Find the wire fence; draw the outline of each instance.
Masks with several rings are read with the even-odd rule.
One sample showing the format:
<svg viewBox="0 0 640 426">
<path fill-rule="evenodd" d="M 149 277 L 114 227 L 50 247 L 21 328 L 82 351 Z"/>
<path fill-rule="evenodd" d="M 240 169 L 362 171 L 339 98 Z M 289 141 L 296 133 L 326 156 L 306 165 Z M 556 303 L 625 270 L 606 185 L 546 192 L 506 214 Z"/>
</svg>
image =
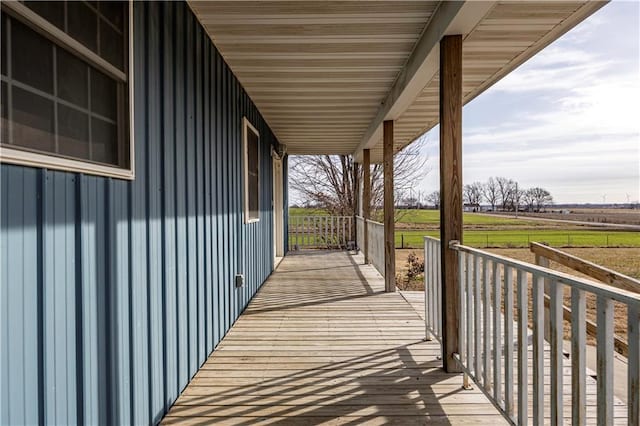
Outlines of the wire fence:
<svg viewBox="0 0 640 426">
<path fill-rule="evenodd" d="M 607 233 L 603 232 L 587 233 L 546 233 L 542 232 L 530 233 L 506 233 L 498 232 L 490 233 L 466 232 L 464 236 L 464 245 L 481 248 L 526 248 L 533 241 L 546 243 L 551 246 L 560 247 L 640 247 L 640 232 L 617 232 Z M 411 248 L 421 248 L 423 244 L 423 236 L 437 237 L 439 233 L 429 232 L 420 233 L 413 231 L 409 233 L 396 232 L 395 241 L 396 248 L 404 249 Z"/>
</svg>

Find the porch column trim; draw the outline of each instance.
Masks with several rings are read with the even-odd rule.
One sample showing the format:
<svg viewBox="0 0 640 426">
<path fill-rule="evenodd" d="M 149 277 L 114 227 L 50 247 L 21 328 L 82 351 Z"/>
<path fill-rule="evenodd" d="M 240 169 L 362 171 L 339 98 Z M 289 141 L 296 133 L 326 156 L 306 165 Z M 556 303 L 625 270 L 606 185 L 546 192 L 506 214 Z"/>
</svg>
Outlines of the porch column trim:
<svg viewBox="0 0 640 426">
<path fill-rule="evenodd" d="M 385 292 L 395 292 L 396 288 L 395 281 L 395 252 L 394 235 L 395 231 L 394 216 L 394 197 L 393 186 L 394 188 L 393 176 L 394 120 L 388 120 L 383 122 L 383 156 L 384 178 L 384 222 L 385 262 Z"/>
<path fill-rule="evenodd" d="M 440 42 L 440 97 L 439 101 L 440 123 L 440 217 L 442 261 L 441 265 L 442 281 L 442 336 L 443 366 L 446 372 L 460 372 L 461 370 L 452 354 L 459 353 L 459 340 L 460 298 L 458 268 L 458 252 L 449 248 L 450 241 L 456 240 L 462 242 L 462 102 L 462 35 L 444 36 Z"/>
<path fill-rule="evenodd" d="M 363 161 L 362 165 L 363 169 L 363 192 L 362 211 L 364 220 L 363 235 L 363 251 L 365 264 L 370 263 L 369 252 L 369 244 L 368 225 L 366 221 L 370 219 L 371 197 L 371 189 L 370 166 L 370 150 L 366 148 L 363 152 Z"/>
</svg>

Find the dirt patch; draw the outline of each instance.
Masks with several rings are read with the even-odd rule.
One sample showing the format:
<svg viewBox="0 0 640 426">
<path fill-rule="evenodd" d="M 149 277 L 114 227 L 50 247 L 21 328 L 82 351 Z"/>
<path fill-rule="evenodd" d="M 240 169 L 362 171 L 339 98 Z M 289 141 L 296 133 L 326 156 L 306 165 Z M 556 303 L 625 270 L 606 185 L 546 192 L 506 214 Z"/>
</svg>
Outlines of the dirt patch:
<svg viewBox="0 0 640 426">
<path fill-rule="evenodd" d="M 640 210 L 636 209 L 600 209 L 576 208 L 574 209 L 566 209 L 567 213 L 553 213 L 549 212 L 543 213 L 520 213 L 521 216 L 549 219 L 601 223 L 635 225 L 640 225 Z M 515 213 L 505 212 L 500 212 L 499 215 L 510 216 L 515 216 Z"/>
<path fill-rule="evenodd" d="M 633 278 L 640 279 L 640 248 L 563 248 L 562 251 L 569 253 L 573 255 L 629 276 Z M 504 256 L 513 258 L 531 263 L 535 263 L 535 255 L 528 249 L 496 249 L 488 249 L 488 251 Z M 553 269 L 584 277 L 587 277 L 561 265 L 552 262 L 551 267 Z"/>
<path fill-rule="evenodd" d="M 640 280 L 640 248 L 567 248 L 562 250 L 573 255 Z M 614 303 L 614 332 L 627 341 L 627 310 L 625 305 L 618 303 Z M 531 263 L 535 263 L 535 256 L 527 249 L 488 249 L 491 252 Z M 596 296 L 587 292 L 586 299 L 586 315 L 591 321 L 596 322 Z M 561 265 L 551 261 L 549 268 L 581 277 L 592 279 L 592 278 Z M 571 307 L 571 290 L 565 285 L 564 294 L 564 306 Z M 569 322 L 564 321 L 564 338 L 569 339 L 571 335 Z M 587 336 L 588 344 L 595 344 L 595 338 Z"/>
</svg>

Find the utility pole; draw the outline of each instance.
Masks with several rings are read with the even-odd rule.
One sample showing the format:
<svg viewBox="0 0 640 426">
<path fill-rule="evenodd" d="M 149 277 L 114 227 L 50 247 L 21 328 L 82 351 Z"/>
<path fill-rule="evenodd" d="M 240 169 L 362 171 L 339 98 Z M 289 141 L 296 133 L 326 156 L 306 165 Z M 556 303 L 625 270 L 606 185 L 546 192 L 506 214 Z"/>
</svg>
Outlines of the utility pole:
<svg viewBox="0 0 640 426">
<path fill-rule="evenodd" d="M 519 200 L 518 185 L 518 184 L 516 181 L 515 188 L 515 218 L 518 218 Z"/>
</svg>

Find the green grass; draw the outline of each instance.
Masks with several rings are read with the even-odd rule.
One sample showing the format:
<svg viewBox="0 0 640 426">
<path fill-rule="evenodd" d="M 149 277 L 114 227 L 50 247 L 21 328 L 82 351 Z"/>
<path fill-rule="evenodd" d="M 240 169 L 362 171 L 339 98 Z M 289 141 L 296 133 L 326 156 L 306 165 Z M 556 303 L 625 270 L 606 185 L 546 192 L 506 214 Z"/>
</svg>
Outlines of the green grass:
<svg viewBox="0 0 640 426">
<path fill-rule="evenodd" d="M 473 213 L 463 213 L 463 223 L 467 225 L 524 225 L 528 224 L 531 225 L 531 221 L 526 221 L 515 219 L 481 215 Z M 400 210 L 401 217 L 399 221 L 401 223 L 414 224 L 432 224 L 437 225 L 440 220 L 440 214 L 439 210 Z"/>
<path fill-rule="evenodd" d="M 534 222 L 502 217 L 488 216 L 471 213 L 463 213 L 463 222 L 467 225 L 530 225 Z M 401 215 L 399 223 L 412 224 L 422 224 L 437 225 L 440 220 L 440 214 L 438 210 L 400 210 L 399 213 Z M 302 208 L 289 208 L 289 216 L 323 216 L 328 215 L 326 211 L 322 209 Z"/>
<path fill-rule="evenodd" d="M 325 216 L 328 214 L 326 210 L 321 209 L 305 208 L 294 208 L 290 207 L 289 210 L 289 216 Z"/>
<path fill-rule="evenodd" d="M 530 242 L 543 242 L 556 247 L 640 247 L 640 233 L 627 231 L 594 231 L 530 230 L 516 231 L 518 230 L 474 231 L 464 231 L 464 244 L 475 247 L 527 247 Z M 396 247 L 419 248 L 423 247 L 423 236 L 439 237 L 438 231 L 397 231 L 395 237 Z"/>
<path fill-rule="evenodd" d="M 563 229 L 545 222 L 539 222 L 502 217 L 488 216 L 471 213 L 463 213 L 463 221 L 466 227 L 472 228 L 464 230 L 464 244 L 476 247 L 527 247 L 530 242 L 543 242 L 556 247 L 640 247 L 640 232 L 628 231 L 619 231 L 608 229 L 576 229 L 570 225 Z M 439 237 L 439 231 L 433 228 L 439 224 L 439 210 L 405 210 L 399 223 L 418 225 L 414 227 L 429 227 L 433 229 L 417 230 L 396 230 L 396 247 L 415 248 L 423 248 L 423 236 Z M 327 215 L 326 211 L 319 209 L 289 208 L 289 216 L 323 216 Z M 496 225 L 496 229 L 473 229 L 474 225 L 484 228 Z"/>
</svg>

